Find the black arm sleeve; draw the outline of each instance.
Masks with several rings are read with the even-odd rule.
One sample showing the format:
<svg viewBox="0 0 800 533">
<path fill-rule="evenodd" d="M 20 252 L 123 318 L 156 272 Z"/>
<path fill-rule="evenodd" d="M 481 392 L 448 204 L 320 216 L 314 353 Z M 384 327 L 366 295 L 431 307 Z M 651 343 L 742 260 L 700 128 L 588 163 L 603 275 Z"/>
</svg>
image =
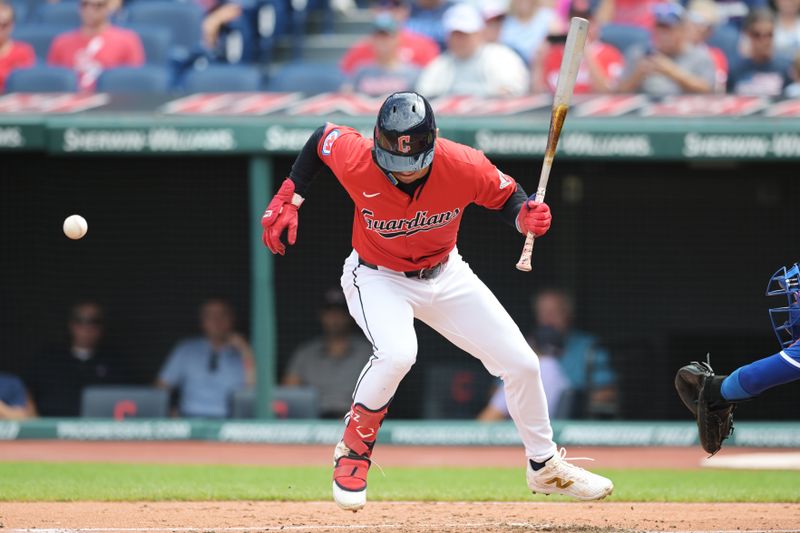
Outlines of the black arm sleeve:
<svg viewBox="0 0 800 533">
<path fill-rule="evenodd" d="M 521 184 L 517 183 L 515 192 L 510 196 L 501 209 L 497 211 L 498 214 L 503 221 L 516 229 L 516 218 L 525 201 L 527 201 L 528 196 L 522 187 Z"/>
<path fill-rule="evenodd" d="M 318 173 L 324 169 L 325 165 L 318 156 L 317 148 L 324 132 L 326 126 L 321 126 L 311 135 L 295 160 L 292 167 L 289 177 L 295 184 L 295 192 L 304 198 L 309 187 Z"/>
</svg>

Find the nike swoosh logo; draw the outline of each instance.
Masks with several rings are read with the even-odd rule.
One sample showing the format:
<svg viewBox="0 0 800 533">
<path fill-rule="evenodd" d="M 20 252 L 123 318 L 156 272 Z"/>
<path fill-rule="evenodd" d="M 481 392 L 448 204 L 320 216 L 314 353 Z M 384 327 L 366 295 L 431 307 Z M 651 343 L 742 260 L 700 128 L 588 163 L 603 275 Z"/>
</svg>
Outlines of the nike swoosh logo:
<svg viewBox="0 0 800 533">
<path fill-rule="evenodd" d="M 367 198 L 372 198 L 377 196 L 381 194 L 380 192 L 369 194 L 365 193 L 367 192 L 362 192 L 363 196 Z"/>
</svg>

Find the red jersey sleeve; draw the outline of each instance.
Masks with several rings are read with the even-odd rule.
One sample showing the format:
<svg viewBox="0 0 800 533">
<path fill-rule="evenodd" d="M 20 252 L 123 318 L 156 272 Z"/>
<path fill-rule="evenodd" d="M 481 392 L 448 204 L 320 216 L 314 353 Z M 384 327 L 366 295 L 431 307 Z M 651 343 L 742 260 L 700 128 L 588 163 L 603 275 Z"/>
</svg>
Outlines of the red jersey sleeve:
<svg viewBox="0 0 800 533">
<path fill-rule="evenodd" d="M 65 34 L 60 34 L 52 42 L 47 57 L 47 64 L 57 66 L 71 67 L 64 58 L 63 51 L 67 45 Z"/>
<path fill-rule="evenodd" d="M 129 36 L 130 42 L 128 46 L 128 65 L 137 67 L 145 64 L 145 55 L 143 45 L 138 34 L 130 31 Z"/>
<path fill-rule="evenodd" d="M 476 186 L 474 203 L 488 209 L 495 210 L 500 210 L 516 189 L 516 181 L 511 177 L 505 174 L 496 167 L 482 152 L 474 151 L 475 163 L 475 184 Z"/>
<path fill-rule="evenodd" d="M 318 155 L 321 161 L 333 171 L 340 178 L 346 175 L 349 168 L 360 160 L 355 156 L 362 152 L 355 147 L 365 141 L 358 131 L 348 127 L 327 123 L 323 134 L 318 145 Z"/>
</svg>

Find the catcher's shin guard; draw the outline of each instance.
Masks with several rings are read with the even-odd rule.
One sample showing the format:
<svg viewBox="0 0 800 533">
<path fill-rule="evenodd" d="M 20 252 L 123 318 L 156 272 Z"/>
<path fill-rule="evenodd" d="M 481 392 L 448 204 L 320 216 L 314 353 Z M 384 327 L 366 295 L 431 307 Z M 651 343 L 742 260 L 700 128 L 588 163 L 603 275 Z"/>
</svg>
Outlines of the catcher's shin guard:
<svg viewBox="0 0 800 533">
<path fill-rule="evenodd" d="M 351 409 L 342 441 L 337 445 L 334 454 L 333 492 L 334 500 L 341 509 L 356 511 L 364 507 L 366 500 L 367 476 L 371 463 L 370 459 L 379 429 L 387 412 L 387 407 L 373 411 L 360 404 L 354 404 Z"/>
<path fill-rule="evenodd" d="M 701 445 L 706 452 L 713 455 L 721 449 L 722 442 L 732 434 L 734 429 L 733 420 L 733 412 L 737 404 L 725 400 L 721 393 L 721 385 L 726 376 L 716 376 L 708 362 L 693 362 L 678 370 L 675 379 L 675 386 L 681 400 L 694 415 L 697 423 Z"/>
</svg>

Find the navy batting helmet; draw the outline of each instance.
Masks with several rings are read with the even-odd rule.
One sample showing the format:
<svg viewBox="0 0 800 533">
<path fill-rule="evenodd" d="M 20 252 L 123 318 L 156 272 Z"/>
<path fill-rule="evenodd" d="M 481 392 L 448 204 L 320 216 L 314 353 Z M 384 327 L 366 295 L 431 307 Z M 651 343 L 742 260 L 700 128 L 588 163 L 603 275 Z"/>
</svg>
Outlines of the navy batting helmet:
<svg viewBox="0 0 800 533">
<path fill-rule="evenodd" d="M 387 172 L 412 172 L 420 170 L 430 165 L 433 159 L 436 134 L 436 126 L 432 108 L 424 97 L 414 92 L 401 92 L 390 95 L 381 106 L 374 132 L 373 158 L 377 165 Z"/>
</svg>

